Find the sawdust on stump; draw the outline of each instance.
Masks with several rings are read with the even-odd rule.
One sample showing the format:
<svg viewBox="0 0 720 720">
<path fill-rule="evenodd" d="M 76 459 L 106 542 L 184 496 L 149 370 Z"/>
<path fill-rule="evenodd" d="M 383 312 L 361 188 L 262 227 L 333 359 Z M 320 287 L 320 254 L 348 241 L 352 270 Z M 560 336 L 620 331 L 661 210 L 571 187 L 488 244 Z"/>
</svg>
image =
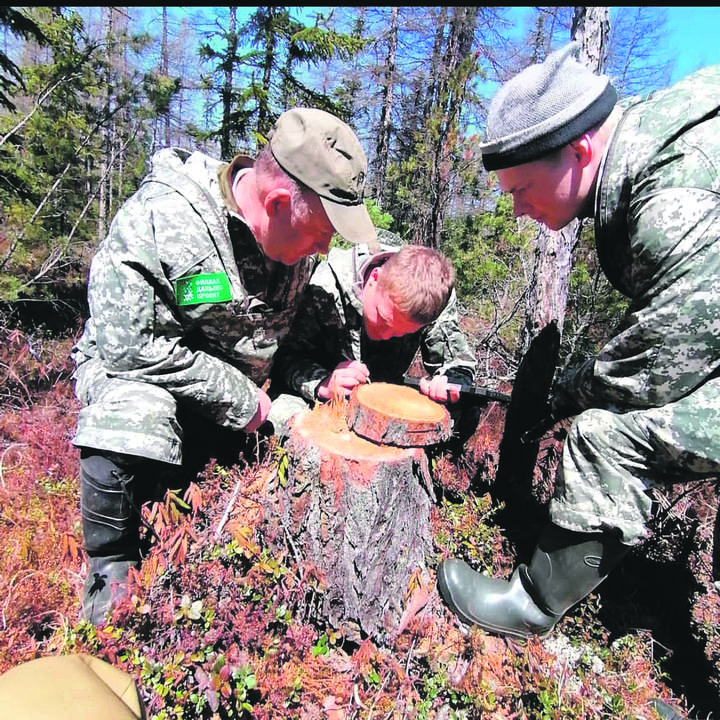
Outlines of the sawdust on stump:
<svg viewBox="0 0 720 720">
<path fill-rule="evenodd" d="M 450 438 L 452 431 L 450 414 L 444 406 L 433 401 L 414 388 L 388 383 L 373 383 L 357 386 L 352 393 L 348 404 L 347 415 L 348 426 L 358 435 L 378 443 L 384 443 L 401 447 L 427 446 L 439 443 Z"/>
<path fill-rule="evenodd" d="M 316 566 L 324 578 L 323 612 L 330 621 L 347 632 L 348 636 L 359 638 L 364 633 L 381 642 L 390 638 L 400 622 L 411 576 L 427 576 L 425 559 L 431 548 L 430 516 L 432 487 L 427 456 L 422 448 L 379 445 L 357 435 L 349 429 L 344 419 L 345 402 L 335 407 L 330 403 L 299 414 L 292 419 L 287 442 L 288 464 L 286 483 L 279 490 L 280 510 L 284 526 L 303 560 Z"/>
</svg>

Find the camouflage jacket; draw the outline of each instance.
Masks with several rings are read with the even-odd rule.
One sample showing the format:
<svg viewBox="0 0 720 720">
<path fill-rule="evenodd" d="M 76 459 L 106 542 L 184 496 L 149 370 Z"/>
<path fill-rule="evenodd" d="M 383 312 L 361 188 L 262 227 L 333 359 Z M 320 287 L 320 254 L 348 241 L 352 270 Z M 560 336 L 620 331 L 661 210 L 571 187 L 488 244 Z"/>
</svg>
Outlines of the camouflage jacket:
<svg viewBox="0 0 720 720">
<path fill-rule="evenodd" d="M 568 397 L 568 405 L 577 411 L 591 407 L 625 410 L 661 406 L 689 394 L 720 369 L 720 114 L 720 66 L 702 69 L 674 86 L 641 99 L 633 98 L 623 102 L 623 114 L 610 140 L 600 171 L 595 201 L 595 230 L 597 251 L 603 270 L 613 285 L 632 300 L 617 332 L 597 356 L 565 374 L 556 385 L 556 395 Z"/>
<path fill-rule="evenodd" d="M 437 320 L 415 333 L 380 341 L 371 341 L 364 332 L 361 295 L 364 279 L 373 267 L 383 263 L 400 247 L 387 244 L 390 233 L 380 234 L 380 253 L 371 256 L 366 245 L 356 245 L 350 249 L 333 248 L 326 259 L 315 270 L 288 337 L 278 353 L 274 374 L 279 383 L 311 403 L 315 401 L 317 386 L 345 359 L 360 360 L 367 365 L 372 381 L 400 382 L 420 349 L 423 364 L 428 375 L 445 374 L 454 382 L 472 383 L 476 369 L 476 362 L 464 334 L 460 328 L 456 297 L 454 289 L 446 307 Z"/>
<path fill-rule="evenodd" d="M 257 388 L 268 378 L 277 346 L 287 333 L 300 297 L 309 280 L 316 259 L 305 258 L 292 267 L 267 261 L 248 226 L 226 206 L 221 188 L 222 172 L 227 165 L 196 152 L 166 149 L 153 156 L 151 172 L 119 211 L 91 264 L 88 293 L 90 313 L 84 332 L 73 352 L 76 363 L 100 363 L 106 377 L 158 386 L 209 420 L 233 429 L 242 429 L 257 411 Z M 81 415 L 78 434 L 83 435 Z"/>
</svg>

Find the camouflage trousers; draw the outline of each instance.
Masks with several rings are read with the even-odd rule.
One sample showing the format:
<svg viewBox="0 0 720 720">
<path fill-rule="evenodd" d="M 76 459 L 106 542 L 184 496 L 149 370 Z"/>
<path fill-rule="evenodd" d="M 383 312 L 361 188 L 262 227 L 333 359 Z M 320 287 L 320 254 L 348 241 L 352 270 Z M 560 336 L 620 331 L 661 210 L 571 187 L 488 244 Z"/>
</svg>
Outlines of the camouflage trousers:
<svg viewBox="0 0 720 720">
<path fill-rule="evenodd" d="M 550 517 L 553 523 L 571 530 L 583 532 L 614 531 L 621 541 L 629 545 L 638 544 L 650 534 L 647 526 L 653 507 L 649 491 L 655 487 L 686 481 L 720 476 L 720 379 L 713 379 L 688 396 L 665 406 L 619 413 L 596 409 L 586 410 L 575 418 L 564 447 L 556 479 L 555 495 L 550 504 Z"/>
<path fill-rule="evenodd" d="M 72 442 L 77 446 L 148 459 L 175 466 L 184 466 L 191 473 L 200 468 L 212 457 L 222 463 L 234 463 L 249 441 L 248 436 L 243 432 L 221 427 L 179 403 L 167 390 L 147 383 L 131 381 L 109 377 L 99 362 L 92 358 L 79 366 L 76 373 L 76 395 L 85 404 L 79 413 L 77 428 Z"/>
</svg>

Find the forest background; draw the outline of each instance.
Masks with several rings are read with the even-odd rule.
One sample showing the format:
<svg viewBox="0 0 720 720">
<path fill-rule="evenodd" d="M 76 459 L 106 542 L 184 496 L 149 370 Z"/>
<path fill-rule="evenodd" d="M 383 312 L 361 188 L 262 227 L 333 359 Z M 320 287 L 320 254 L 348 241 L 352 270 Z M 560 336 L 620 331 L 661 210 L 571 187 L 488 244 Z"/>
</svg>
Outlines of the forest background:
<svg viewBox="0 0 720 720">
<path fill-rule="evenodd" d="M 477 352 L 480 384 L 508 390 L 537 325 L 539 229 L 533 221 L 514 218 L 510 199 L 500 194 L 494 176 L 483 171 L 478 150 L 489 98 L 498 83 L 570 40 L 578 7 L 529 7 L 518 25 L 516 7 L 380 7 L 302 8 L 218 8 L 42 7 L 0 9 L 0 356 L 2 416 L 0 423 L 0 506 L 4 528 L 0 670 L 43 653 L 80 650 L 101 654 L 131 671 L 146 689 L 153 717 L 311 717 L 392 717 L 516 717 L 613 717 L 653 717 L 648 698 L 660 695 L 687 704 L 686 693 L 706 708 L 718 710 L 687 677 L 666 683 L 668 650 L 643 629 L 608 631 L 591 601 L 571 623 L 570 644 L 583 646 L 571 669 L 581 679 L 569 683 L 567 655 L 562 663 L 539 642 L 516 654 L 481 633 L 463 639 L 439 610 L 430 618 L 413 594 L 417 615 L 405 620 L 412 639 L 388 650 L 366 643 L 354 648 L 315 617 L 308 621 L 307 592 L 289 583 L 291 558 L 269 557 L 257 526 L 247 520 L 222 558 L 227 565 L 239 556 L 245 574 L 232 623 L 194 645 L 198 623 L 212 624 L 198 596 L 218 578 L 182 576 L 184 592 L 168 597 L 147 577 L 146 597 L 162 598 L 173 640 L 124 619 L 103 634 L 76 622 L 77 598 L 83 560 L 77 514 L 77 458 L 69 442 L 77 409 L 72 390 L 69 349 L 85 321 L 88 264 L 119 206 L 139 185 L 154 151 L 171 144 L 229 160 L 239 150 L 254 155 L 279 113 L 292 106 L 319 106 L 344 118 L 359 134 L 369 158 L 367 203 L 376 225 L 395 231 L 406 242 L 438 247 L 454 261 L 464 324 Z M 438 553 L 461 552 L 495 572 L 509 569 L 514 553 L 493 523 L 488 497 L 462 492 L 462 480 L 492 473 L 498 447 L 489 441 L 472 458 L 475 465 L 438 472 L 438 483 L 447 489 L 436 520 Z M 665 8 L 611 7 L 603 64 L 622 97 L 668 86 L 674 70 Z M 594 258 L 590 228 L 582 228 L 572 245 L 560 318 L 562 363 L 595 350 L 619 317 L 626 304 L 604 281 Z M 213 515 L 244 468 L 210 469 L 201 494 L 171 498 L 153 515 L 159 550 L 200 564 L 210 562 L 179 511 Z M 156 620 L 149 604 L 138 600 L 140 617 Z M 244 644 L 239 642 L 238 613 L 243 613 Z M 595 669 L 595 652 L 607 664 L 604 672 Z"/>
<path fill-rule="evenodd" d="M 138 184 L 155 149 L 177 145 L 227 159 L 240 150 L 254 154 L 276 117 L 289 106 L 307 105 L 325 108 L 346 119 L 358 132 L 370 160 L 368 195 L 377 223 L 397 232 L 405 241 L 439 247 L 456 262 L 460 299 L 490 324 L 480 344 L 491 342 L 513 366 L 518 333 L 518 302 L 528 286 L 534 227 L 514 221 L 508 199 L 499 197 L 493 178 L 482 170 L 477 147 L 492 86 L 569 39 L 574 8 L 538 8 L 523 19 L 527 26 L 519 32 L 511 8 L 338 8 L 317 16 L 284 7 L 246 8 L 87 8 L 28 10 L 44 29 L 44 43 L 9 22 L 2 23 L 4 53 L 18 67 L 23 86 L 8 85 L 6 94 L 12 105 L 0 115 L 0 298 L 18 311 L 47 300 L 57 309 L 82 297 L 89 259 L 117 209 Z M 607 68 L 621 96 L 667 86 L 673 70 L 672 54 L 662 47 L 668 33 L 663 8 L 614 8 L 607 47 Z M 588 271 L 580 262 L 577 273 Z"/>
</svg>

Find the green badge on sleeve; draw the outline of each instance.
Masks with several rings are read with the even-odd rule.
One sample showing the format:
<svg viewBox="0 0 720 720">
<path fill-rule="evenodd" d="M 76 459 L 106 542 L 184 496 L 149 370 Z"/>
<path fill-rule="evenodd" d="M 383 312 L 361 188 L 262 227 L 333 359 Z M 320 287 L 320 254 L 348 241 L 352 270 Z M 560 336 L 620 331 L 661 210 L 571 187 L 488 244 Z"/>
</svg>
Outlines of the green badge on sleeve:
<svg viewBox="0 0 720 720">
<path fill-rule="evenodd" d="M 228 276 L 224 273 L 207 273 L 179 278 L 175 282 L 175 292 L 177 300 L 179 306 L 183 306 L 207 303 L 217 303 L 229 301 L 232 297 Z"/>
</svg>

